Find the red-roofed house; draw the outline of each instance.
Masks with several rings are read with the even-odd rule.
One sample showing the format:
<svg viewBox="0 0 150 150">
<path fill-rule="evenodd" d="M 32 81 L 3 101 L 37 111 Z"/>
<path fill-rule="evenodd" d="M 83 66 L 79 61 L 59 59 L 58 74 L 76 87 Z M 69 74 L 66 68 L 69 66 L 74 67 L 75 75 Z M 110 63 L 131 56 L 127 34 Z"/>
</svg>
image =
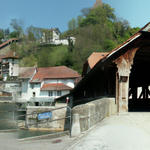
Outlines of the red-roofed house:
<svg viewBox="0 0 150 150">
<path fill-rule="evenodd" d="M 22 99 L 26 101 L 42 102 L 46 102 L 54 100 L 56 98 L 69 93 L 74 87 L 76 82 L 77 78 L 81 77 L 80 76 L 77 72 L 65 66 L 56 66 L 58 67 L 54 67 L 34 68 L 24 68 L 20 69 L 22 70 L 20 74 L 20 79 L 22 79 Z"/>
</svg>

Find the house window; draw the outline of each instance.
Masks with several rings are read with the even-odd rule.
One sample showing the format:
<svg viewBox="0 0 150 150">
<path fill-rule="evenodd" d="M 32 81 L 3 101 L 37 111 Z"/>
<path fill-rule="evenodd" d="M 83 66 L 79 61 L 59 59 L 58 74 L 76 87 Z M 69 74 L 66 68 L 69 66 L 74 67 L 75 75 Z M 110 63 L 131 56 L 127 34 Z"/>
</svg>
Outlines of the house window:
<svg viewBox="0 0 150 150">
<path fill-rule="evenodd" d="M 61 96 L 62 95 L 61 91 L 57 91 L 57 96 Z"/>
<path fill-rule="evenodd" d="M 14 59 L 12 59 L 12 65 L 14 65 Z"/>
<path fill-rule="evenodd" d="M 31 88 L 33 89 L 34 88 L 34 84 L 30 84 Z"/>
<path fill-rule="evenodd" d="M 48 94 L 48 96 L 53 96 L 53 91 L 49 91 Z"/>
</svg>

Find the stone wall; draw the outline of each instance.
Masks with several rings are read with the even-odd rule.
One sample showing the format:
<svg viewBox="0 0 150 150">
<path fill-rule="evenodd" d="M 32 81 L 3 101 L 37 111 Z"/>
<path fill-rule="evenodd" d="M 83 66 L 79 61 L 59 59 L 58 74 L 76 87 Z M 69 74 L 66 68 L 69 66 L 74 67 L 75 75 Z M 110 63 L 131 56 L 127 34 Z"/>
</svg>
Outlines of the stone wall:
<svg viewBox="0 0 150 150">
<path fill-rule="evenodd" d="M 3 102 L 8 101 L 12 101 L 13 99 L 13 97 L 11 96 L 0 96 L 0 101 L 5 101 Z M 1 95 L 1 91 L 0 93 Z"/>
<path fill-rule="evenodd" d="M 69 119 L 66 120 L 66 119 L 61 119 L 66 117 L 67 116 L 69 116 L 69 111 L 66 110 L 69 110 L 65 107 L 67 105 L 61 104 L 54 106 L 29 106 L 27 107 L 26 118 L 26 127 L 30 128 L 28 129 L 32 129 L 35 130 L 33 129 L 44 130 L 46 129 L 49 130 L 62 131 L 69 126 Z M 49 120 L 38 120 L 37 114 L 43 112 L 52 112 L 52 118 Z M 56 121 L 50 122 L 51 120 L 55 120 L 57 119 L 59 120 Z M 63 108 L 60 107 L 64 107 L 66 108 Z M 62 109 L 56 109 L 59 108 L 60 108 Z M 29 115 L 32 114 L 34 115 Z M 54 110 L 55 109 L 57 110 Z"/>
<path fill-rule="evenodd" d="M 117 113 L 117 107 L 115 103 L 115 98 L 103 98 L 98 100 L 97 100 L 84 104 L 76 106 L 72 109 L 72 117 L 73 115 L 72 122 L 72 135 L 81 134 L 79 133 L 87 130 L 99 122 L 106 117 Z"/>
</svg>

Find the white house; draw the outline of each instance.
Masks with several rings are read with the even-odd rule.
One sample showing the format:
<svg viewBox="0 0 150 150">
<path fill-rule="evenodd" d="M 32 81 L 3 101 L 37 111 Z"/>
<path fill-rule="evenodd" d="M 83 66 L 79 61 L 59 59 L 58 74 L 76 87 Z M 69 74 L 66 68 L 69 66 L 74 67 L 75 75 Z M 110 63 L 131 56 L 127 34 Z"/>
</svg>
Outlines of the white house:
<svg viewBox="0 0 150 150">
<path fill-rule="evenodd" d="M 62 45 L 60 44 L 65 45 L 69 45 L 69 43 L 68 38 L 73 42 L 74 45 L 75 43 L 76 38 L 75 37 L 71 37 L 65 38 L 67 39 L 61 39 L 60 37 L 61 33 L 59 29 L 57 28 L 53 28 L 48 31 L 44 32 L 43 33 L 41 40 L 41 43 L 47 43 L 55 45 Z"/>
<path fill-rule="evenodd" d="M 75 71 L 65 66 L 56 66 L 58 67 L 54 67 L 34 68 L 27 68 L 26 71 L 20 74 L 20 79 L 22 79 L 22 89 L 21 100 L 24 101 L 36 102 L 36 106 L 37 104 L 38 106 L 39 102 L 49 102 L 54 100 L 54 99 L 69 93 L 72 88 L 74 88 L 76 80 L 76 79 L 80 77 L 80 75 Z"/>
<path fill-rule="evenodd" d="M 30 97 L 29 95 L 30 91 L 30 82 L 33 77 L 36 73 L 36 68 L 34 67 L 20 67 L 19 70 L 19 78 L 21 81 L 21 97 L 19 97 L 19 101 L 24 102 L 25 102 L 29 101 Z"/>
</svg>

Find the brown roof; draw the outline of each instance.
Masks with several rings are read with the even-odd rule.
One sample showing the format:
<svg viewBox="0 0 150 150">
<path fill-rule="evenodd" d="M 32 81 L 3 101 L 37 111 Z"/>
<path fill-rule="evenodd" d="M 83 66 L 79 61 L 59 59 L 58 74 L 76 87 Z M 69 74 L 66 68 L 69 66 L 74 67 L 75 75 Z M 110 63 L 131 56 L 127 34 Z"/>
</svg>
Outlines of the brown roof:
<svg viewBox="0 0 150 150">
<path fill-rule="evenodd" d="M 109 54 L 108 52 L 93 52 L 88 58 L 88 63 L 90 68 L 92 69 L 98 61 L 99 61 Z"/>
<path fill-rule="evenodd" d="M 0 63 L 2 60 L 2 58 L 6 55 L 0 55 Z"/>
<path fill-rule="evenodd" d="M 88 58 L 84 65 L 83 64 L 83 69 L 82 76 L 83 76 L 89 72 L 87 71 L 90 71 L 98 62 L 109 54 L 108 52 L 93 52 Z"/>
<path fill-rule="evenodd" d="M 72 69 L 69 68 L 65 66 L 59 66 L 55 67 L 49 67 L 39 68 L 38 67 L 37 72 L 33 78 L 31 82 L 40 82 L 44 79 L 58 79 L 73 78 L 77 78 L 81 76 L 78 73 Z"/>
<path fill-rule="evenodd" d="M 1 44 L 0 45 L 0 49 L 15 41 L 19 41 L 18 40 L 17 38 L 14 38 L 10 39 L 7 41 Z"/>
<path fill-rule="evenodd" d="M 57 90 L 55 91 L 60 90 L 72 90 L 72 88 L 62 83 L 47 83 L 49 84 L 44 84 L 41 89 L 43 91 L 48 91 Z"/>
<path fill-rule="evenodd" d="M 5 55 L 3 54 L 0 55 L 0 61 L 1 63 L 2 59 L 6 59 L 11 58 L 18 59 L 19 57 L 20 56 L 16 55 L 16 53 L 11 51 L 6 54 Z"/>
<path fill-rule="evenodd" d="M 20 67 L 19 70 L 19 78 L 26 79 L 28 79 L 32 78 L 35 72 L 36 68 L 34 67 Z"/>
<path fill-rule="evenodd" d="M 14 58 L 17 59 L 20 57 L 17 55 L 16 56 L 16 52 L 11 51 L 9 52 L 5 55 L 2 56 L 2 59 Z"/>
</svg>

